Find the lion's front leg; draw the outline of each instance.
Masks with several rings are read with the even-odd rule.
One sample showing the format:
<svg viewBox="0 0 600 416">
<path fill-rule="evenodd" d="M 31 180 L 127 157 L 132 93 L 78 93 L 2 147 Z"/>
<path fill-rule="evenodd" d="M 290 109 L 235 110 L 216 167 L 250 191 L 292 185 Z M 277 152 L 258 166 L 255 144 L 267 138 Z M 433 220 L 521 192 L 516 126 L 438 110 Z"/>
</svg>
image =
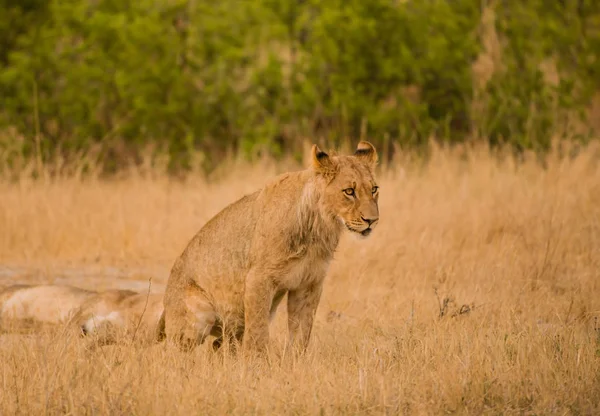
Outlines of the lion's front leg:
<svg viewBox="0 0 600 416">
<path fill-rule="evenodd" d="M 245 319 L 243 339 L 243 346 L 245 350 L 258 351 L 263 351 L 267 345 L 269 340 L 269 332 L 270 312 L 273 299 L 275 292 L 273 284 L 273 279 L 257 270 L 250 272 L 246 279 L 244 298 L 244 319 Z"/>
<path fill-rule="evenodd" d="M 307 348 L 310 338 L 314 318 L 320 299 L 322 291 L 322 284 L 317 283 L 308 287 L 288 292 L 288 327 L 290 335 L 290 343 L 303 352 Z"/>
</svg>

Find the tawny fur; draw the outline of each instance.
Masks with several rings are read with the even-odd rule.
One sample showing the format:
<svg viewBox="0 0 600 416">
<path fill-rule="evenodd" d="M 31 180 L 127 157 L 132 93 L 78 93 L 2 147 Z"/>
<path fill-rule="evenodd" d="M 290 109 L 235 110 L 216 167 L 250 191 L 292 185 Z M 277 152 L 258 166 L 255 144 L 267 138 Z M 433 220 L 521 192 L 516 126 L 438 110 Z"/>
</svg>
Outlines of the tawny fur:
<svg viewBox="0 0 600 416">
<path fill-rule="evenodd" d="M 163 294 L 138 293 L 133 291 L 115 289 L 99 293 L 85 301 L 74 315 L 73 320 L 74 324 L 80 328 L 85 335 L 94 335 L 94 342 L 100 345 L 104 345 L 116 342 L 119 336 L 128 336 L 131 340 L 135 336 L 138 340 L 147 341 L 153 340 L 163 311 Z"/>
<path fill-rule="evenodd" d="M 344 228 L 363 236 L 368 236 L 378 221 L 378 192 L 373 173 L 378 158 L 374 148 L 369 142 L 361 142 L 352 156 L 331 156 L 321 151 L 316 145 L 312 148 L 310 169 L 280 175 L 260 190 L 244 197 L 224 209 L 207 223 L 193 238 L 173 266 L 167 285 L 159 334 L 187 349 L 202 343 L 209 334 L 217 337 L 213 345 L 218 347 L 224 339 L 243 341 L 246 350 L 262 350 L 267 346 L 269 337 L 269 322 L 282 298 L 287 294 L 288 326 L 291 340 L 301 351 L 308 345 L 314 317 L 320 299 L 324 277 Z"/>
<path fill-rule="evenodd" d="M 4 288 L 0 294 L 0 319 L 5 327 L 9 323 L 18 325 L 19 323 L 38 324 L 59 324 L 68 322 L 78 307 L 84 302 L 95 294 L 95 292 L 75 287 L 64 285 L 53 285 L 15 285 Z"/>
</svg>

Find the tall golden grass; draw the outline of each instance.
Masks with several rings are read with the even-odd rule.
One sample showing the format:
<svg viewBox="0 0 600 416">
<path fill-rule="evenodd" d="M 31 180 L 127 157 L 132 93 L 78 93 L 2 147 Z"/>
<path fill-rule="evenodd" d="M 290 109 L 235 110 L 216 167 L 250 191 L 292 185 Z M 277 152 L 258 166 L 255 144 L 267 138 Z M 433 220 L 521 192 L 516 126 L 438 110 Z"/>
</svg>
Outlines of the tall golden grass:
<svg viewBox="0 0 600 416">
<path fill-rule="evenodd" d="M 520 161 L 490 153 L 485 148 L 434 149 L 427 164 L 400 158 L 379 172 L 381 222 L 375 233 L 366 241 L 344 236 L 330 270 L 308 352 L 300 357 L 288 355 L 285 346 L 285 308 L 281 308 L 272 328 L 272 353 L 267 360 L 244 359 L 228 353 L 213 353 L 207 344 L 187 354 L 162 343 L 148 348 L 130 343 L 88 351 L 79 340 L 57 329 L 31 335 L 0 335 L 0 414 L 445 414 L 599 414 L 600 405 L 600 152 L 592 145 L 573 157 L 564 157 L 556 148 L 542 165 L 531 156 Z M 107 180 L 66 176 L 40 181 L 30 180 L 28 175 L 0 183 L 0 263 L 4 265 L 0 283 L 65 281 L 84 287 L 115 287 L 150 278 L 156 291 L 164 286 L 172 263 L 198 229 L 224 206 L 256 188 L 284 167 L 274 164 L 234 167 L 218 181 L 207 181 L 197 174 L 183 181 L 170 179 L 166 175 L 133 172 L 120 179 Z"/>
</svg>

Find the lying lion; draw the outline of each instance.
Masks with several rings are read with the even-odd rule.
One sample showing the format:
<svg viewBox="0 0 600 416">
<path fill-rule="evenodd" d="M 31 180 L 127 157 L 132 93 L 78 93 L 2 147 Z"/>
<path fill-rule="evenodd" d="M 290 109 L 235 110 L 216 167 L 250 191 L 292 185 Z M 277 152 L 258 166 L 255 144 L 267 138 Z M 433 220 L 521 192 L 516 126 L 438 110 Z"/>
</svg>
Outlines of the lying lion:
<svg viewBox="0 0 600 416">
<path fill-rule="evenodd" d="M 13 325 L 18 327 L 27 326 L 35 326 L 49 324 L 60 324 L 68 322 L 78 308 L 87 300 L 95 295 L 94 291 L 63 285 L 50 285 L 14 285 L 4 288 L 0 293 L 0 320 L 4 328 Z"/>
<path fill-rule="evenodd" d="M 49 324 L 63 324 L 79 328 L 84 335 L 96 335 L 98 346 L 115 342 L 119 334 L 127 334 L 133 338 L 134 334 L 140 339 L 151 340 L 155 338 L 158 323 L 163 310 L 163 294 L 145 294 L 127 290 L 108 290 L 101 293 L 65 285 L 50 285 L 12 285 L 0 291 L 0 320 L 2 327 L 15 329 L 34 328 Z"/>
<path fill-rule="evenodd" d="M 369 142 L 359 142 L 355 154 L 348 156 L 330 156 L 314 145 L 311 152 L 311 167 L 307 170 L 280 175 L 262 189 L 244 197 L 224 209 L 207 223 L 194 237 L 174 264 L 167 284 L 164 302 L 164 312 L 159 329 L 159 337 L 168 339 L 187 349 L 202 343 L 209 334 L 217 337 L 213 344 L 217 349 L 225 339 L 241 341 L 248 350 L 262 350 L 268 345 L 270 320 L 283 297 L 287 294 L 288 325 L 291 341 L 303 350 L 308 344 L 326 273 L 344 229 L 363 237 L 369 236 L 379 220 L 378 203 L 379 191 L 372 172 L 377 162 L 376 150 Z"/>
<path fill-rule="evenodd" d="M 116 342 L 119 336 L 127 336 L 131 341 L 135 337 L 141 340 L 150 341 L 155 338 L 158 323 L 163 311 L 163 294 L 138 293 L 130 290 L 108 290 L 90 297 L 79 307 L 72 320 L 76 326 L 80 328 L 84 335 L 95 335 L 97 345 L 104 345 Z"/>
</svg>

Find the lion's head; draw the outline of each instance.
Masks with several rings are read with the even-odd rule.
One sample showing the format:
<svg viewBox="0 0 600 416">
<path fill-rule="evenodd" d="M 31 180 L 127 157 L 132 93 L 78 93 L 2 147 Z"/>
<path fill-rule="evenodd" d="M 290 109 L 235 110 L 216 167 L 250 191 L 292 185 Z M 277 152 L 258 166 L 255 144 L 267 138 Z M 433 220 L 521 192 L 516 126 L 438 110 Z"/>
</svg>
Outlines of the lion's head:
<svg viewBox="0 0 600 416">
<path fill-rule="evenodd" d="M 370 234 L 378 222 L 379 218 L 378 202 L 379 188 L 374 178 L 373 171 L 378 159 L 376 151 L 373 145 L 365 141 L 361 141 L 353 155 L 347 156 L 339 156 L 329 155 L 321 150 L 317 145 L 313 145 L 311 154 L 312 168 L 319 176 L 323 178 L 322 205 L 329 215 L 338 219 L 345 225 L 347 229 L 364 237 Z"/>
</svg>

